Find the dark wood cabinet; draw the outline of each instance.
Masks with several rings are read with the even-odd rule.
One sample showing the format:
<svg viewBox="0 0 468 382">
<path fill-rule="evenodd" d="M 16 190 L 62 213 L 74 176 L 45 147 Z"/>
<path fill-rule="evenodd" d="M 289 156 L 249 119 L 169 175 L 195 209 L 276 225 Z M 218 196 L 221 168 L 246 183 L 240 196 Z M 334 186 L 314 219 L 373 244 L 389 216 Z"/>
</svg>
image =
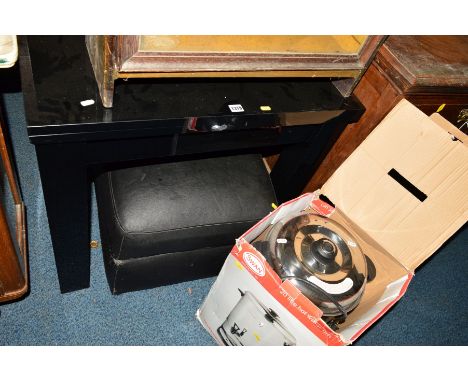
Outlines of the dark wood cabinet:
<svg viewBox="0 0 468 382">
<path fill-rule="evenodd" d="M 367 110 L 358 122 L 347 126 L 317 170 L 304 191 L 312 191 L 320 187 L 367 136 L 392 108 L 404 97 L 428 115 L 438 111 L 453 124 L 467 133 L 468 117 L 468 50 L 468 36 L 390 36 L 380 48 L 370 66 L 355 89 L 354 93 Z"/>
<path fill-rule="evenodd" d="M 86 36 L 86 44 L 104 107 L 112 107 L 115 81 L 119 79 L 140 78 L 187 78 L 238 77 L 331 78 L 336 87 L 345 97 L 349 95 L 367 67 L 384 38 L 383 36 L 331 35 L 327 36 L 261 35 L 216 35 L 212 36 L 188 35 L 174 35 L 104 36 Z"/>
<path fill-rule="evenodd" d="M 28 291 L 28 277 L 27 268 L 26 245 L 25 212 L 15 174 L 6 143 L 1 115 L 0 116 L 0 302 L 12 300 L 22 296 Z"/>
</svg>

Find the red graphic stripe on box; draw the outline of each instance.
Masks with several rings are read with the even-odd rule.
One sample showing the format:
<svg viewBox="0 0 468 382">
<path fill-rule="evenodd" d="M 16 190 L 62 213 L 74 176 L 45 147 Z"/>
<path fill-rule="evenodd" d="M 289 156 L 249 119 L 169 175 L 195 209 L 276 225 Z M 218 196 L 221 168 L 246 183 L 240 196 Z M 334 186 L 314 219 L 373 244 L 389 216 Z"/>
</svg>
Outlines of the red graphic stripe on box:
<svg viewBox="0 0 468 382">
<path fill-rule="evenodd" d="M 313 200 L 310 204 L 313 209 L 319 214 L 326 217 L 330 217 L 336 209 L 327 203 L 317 198 Z"/>
<path fill-rule="evenodd" d="M 281 284 L 281 280 L 274 270 L 271 267 L 261 253 L 258 251 L 251 245 L 242 238 L 234 247 L 231 252 L 237 259 L 249 272 L 253 277 L 263 285 L 266 281 L 270 286 L 276 286 Z"/>
</svg>

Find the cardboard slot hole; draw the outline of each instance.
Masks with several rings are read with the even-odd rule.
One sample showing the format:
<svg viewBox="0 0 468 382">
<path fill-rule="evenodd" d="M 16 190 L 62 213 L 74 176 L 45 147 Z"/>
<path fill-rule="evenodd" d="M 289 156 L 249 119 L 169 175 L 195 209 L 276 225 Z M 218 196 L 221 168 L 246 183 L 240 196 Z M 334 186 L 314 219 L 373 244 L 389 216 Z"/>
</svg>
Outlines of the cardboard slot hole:
<svg viewBox="0 0 468 382">
<path fill-rule="evenodd" d="M 423 202 L 427 197 L 428 196 L 408 180 L 404 177 L 397 171 L 393 168 L 388 172 L 388 175 L 414 196 L 420 201 Z"/>
</svg>

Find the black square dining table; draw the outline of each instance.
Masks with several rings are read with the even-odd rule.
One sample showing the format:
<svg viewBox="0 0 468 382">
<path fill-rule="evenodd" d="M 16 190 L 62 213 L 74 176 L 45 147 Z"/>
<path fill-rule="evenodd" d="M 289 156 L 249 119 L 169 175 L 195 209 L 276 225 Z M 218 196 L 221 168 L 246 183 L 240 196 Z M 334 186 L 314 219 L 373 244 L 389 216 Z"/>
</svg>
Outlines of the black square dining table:
<svg viewBox="0 0 468 382">
<path fill-rule="evenodd" d="M 270 174 L 278 200 L 282 202 L 300 195 L 312 175 L 343 129 L 350 123 L 356 122 L 365 110 L 355 96 L 343 97 L 328 78 L 230 78 L 202 79 L 185 78 L 155 79 L 143 78 L 116 81 L 113 108 L 103 108 L 83 36 L 20 36 L 19 41 L 19 59 L 28 135 L 31 143 L 35 145 L 60 287 L 62 293 L 90 287 L 90 216 L 91 184 L 97 175 L 110 169 L 173 161 L 256 152 L 265 156 L 280 154 Z"/>
</svg>

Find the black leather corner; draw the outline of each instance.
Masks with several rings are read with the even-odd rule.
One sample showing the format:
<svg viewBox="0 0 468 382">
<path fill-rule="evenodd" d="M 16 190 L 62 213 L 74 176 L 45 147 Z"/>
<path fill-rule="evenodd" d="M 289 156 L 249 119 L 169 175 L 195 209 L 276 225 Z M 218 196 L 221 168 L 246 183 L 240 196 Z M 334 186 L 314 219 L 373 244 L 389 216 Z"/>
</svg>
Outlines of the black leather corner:
<svg viewBox="0 0 468 382">
<path fill-rule="evenodd" d="M 217 275 L 220 271 L 228 254 L 234 245 L 211 248 L 205 248 L 191 251 L 174 253 L 169 253 L 135 259 L 123 260 L 124 261 L 115 260 L 109 257 L 105 259 L 106 263 L 106 273 L 109 285 L 113 294 L 119 294 L 127 292 L 152 288 Z"/>
<path fill-rule="evenodd" d="M 276 199 L 271 182 L 260 155 L 242 155 L 130 168 L 104 173 L 95 180 L 102 243 L 108 279 L 113 293 L 153 286 L 213 275 L 217 273 L 234 243 L 236 238 L 271 211 L 271 205 Z M 222 247 L 222 254 L 217 250 Z"/>
</svg>

